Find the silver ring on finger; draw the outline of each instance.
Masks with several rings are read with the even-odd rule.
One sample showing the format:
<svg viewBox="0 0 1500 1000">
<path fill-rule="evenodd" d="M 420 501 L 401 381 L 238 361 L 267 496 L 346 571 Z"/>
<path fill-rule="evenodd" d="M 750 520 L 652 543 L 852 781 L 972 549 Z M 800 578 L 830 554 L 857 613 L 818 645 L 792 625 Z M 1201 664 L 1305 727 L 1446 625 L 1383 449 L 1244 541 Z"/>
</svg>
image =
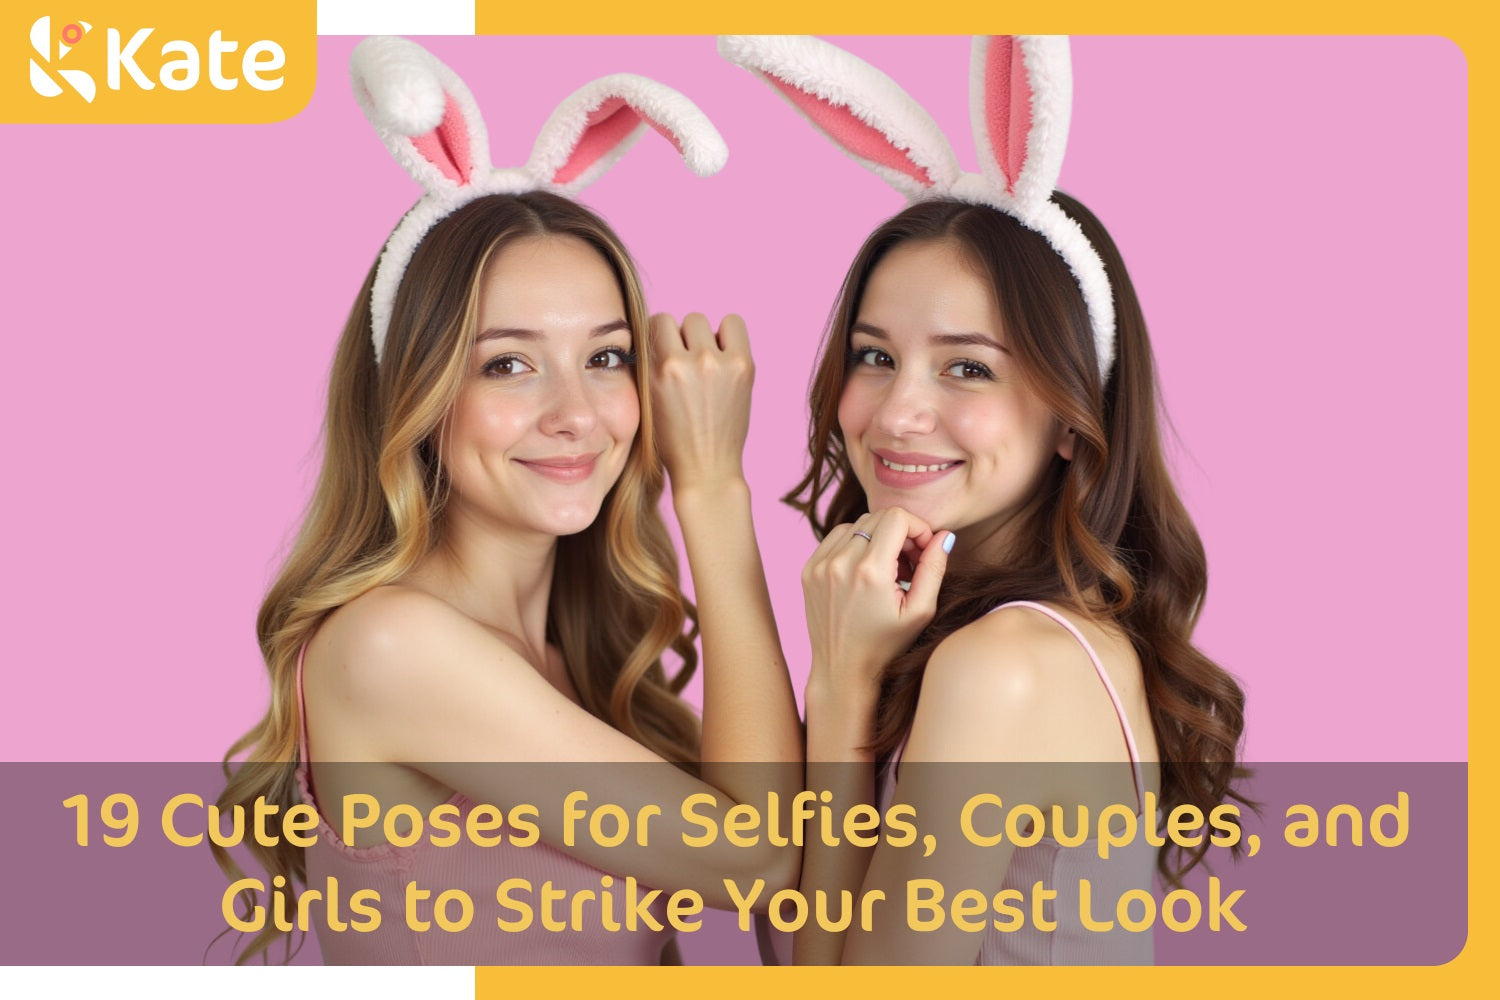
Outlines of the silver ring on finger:
<svg viewBox="0 0 1500 1000">
<path fill-rule="evenodd" d="M 868 543 L 873 541 L 871 534 L 862 530 L 856 530 L 851 533 L 855 536 L 865 539 Z"/>
</svg>

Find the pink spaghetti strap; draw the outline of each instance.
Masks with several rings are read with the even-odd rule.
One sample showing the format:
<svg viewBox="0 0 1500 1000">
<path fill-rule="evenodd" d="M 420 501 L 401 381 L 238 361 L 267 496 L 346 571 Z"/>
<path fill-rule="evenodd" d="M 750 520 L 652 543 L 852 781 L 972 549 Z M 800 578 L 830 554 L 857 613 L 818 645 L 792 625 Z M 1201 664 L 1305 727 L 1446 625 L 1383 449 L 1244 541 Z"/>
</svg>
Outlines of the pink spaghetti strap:
<svg viewBox="0 0 1500 1000">
<path fill-rule="evenodd" d="M 1042 604 L 1030 601 L 1012 601 L 991 609 L 991 613 L 1005 608 L 1020 607 L 1032 609 L 1047 616 L 1067 630 L 1080 644 L 1088 656 L 1112 703 L 1124 737 L 1132 768 L 1132 777 L 1139 807 L 1144 807 L 1143 791 L 1144 776 L 1137 746 L 1119 696 L 1095 650 L 1075 625 L 1060 613 Z"/>
</svg>

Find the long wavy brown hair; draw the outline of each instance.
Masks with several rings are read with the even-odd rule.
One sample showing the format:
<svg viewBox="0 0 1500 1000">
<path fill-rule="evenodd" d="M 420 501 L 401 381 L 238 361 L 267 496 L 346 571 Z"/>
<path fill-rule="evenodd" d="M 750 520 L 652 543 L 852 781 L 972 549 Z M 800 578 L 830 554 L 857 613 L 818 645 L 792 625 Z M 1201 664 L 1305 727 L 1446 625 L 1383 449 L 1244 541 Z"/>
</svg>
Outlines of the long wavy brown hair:
<svg viewBox="0 0 1500 1000">
<path fill-rule="evenodd" d="M 375 588 L 398 580 L 439 544 L 448 489 L 437 443 L 459 392 L 477 330 L 480 280 L 493 256 L 518 239 L 550 235 L 576 237 L 595 249 L 615 273 L 634 338 L 641 425 L 621 475 L 590 528 L 558 539 L 546 637 L 559 648 L 584 709 L 669 760 L 696 771 L 701 734 L 696 714 L 677 696 L 696 668 L 695 613 L 681 591 L 675 551 L 657 508 L 665 483 L 653 436 L 646 309 L 636 268 L 618 238 L 600 218 L 575 202 L 544 192 L 497 195 L 476 200 L 436 224 L 416 249 L 397 293 L 383 358 L 376 363 L 371 337 L 370 293 L 374 272 L 367 278 L 345 326 L 332 366 L 320 477 L 299 535 L 259 611 L 256 635 L 270 675 L 271 699 L 265 718 L 230 747 L 225 758 L 227 785 L 218 806 L 251 806 L 259 796 L 286 809 L 299 801 L 294 775 L 300 749 L 296 667 L 301 650 L 330 613 Z M 251 845 L 258 862 L 292 886 L 306 881 L 303 853 L 283 840 L 275 849 Z M 280 934 L 270 925 L 250 942 L 240 961 L 263 952 Z M 215 851 L 220 864 L 234 879 L 243 872 L 223 850 Z M 669 648 L 682 663 L 669 679 L 662 660 Z M 237 770 L 230 761 L 248 750 Z"/>
<path fill-rule="evenodd" d="M 1009 348 L 1030 385 L 1076 438 L 1071 462 L 1054 455 L 1005 565 L 949 570 L 941 589 L 936 615 L 911 648 L 898 654 L 885 668 L 871 749 L 883 757 L 892 754 L 911 728 L 925 665 L 939 642 L 1003 602 L 1022 599 L 1053 602 L 1125 631 L 1139 658 L 1161 761 L 1161 804 L 1166 811 L 1186 802 L 1208 812 L 1229 798 L 1245 801 L 1232 788 L 1244 723 L 1244 694 L 1234 679 L 1190 641 L 1206 592 L 1207 570 L 1203 546 L 1170 478 L 1162 453 L 1154 360 L 1139 302 L 1116 246 L 1097 218 L 1075 199 L 1058 192 L 1052 198 L 1081 228 L 1104 262 L 1116 306 L 1116 360 L 1106 380 L 1101 378 L 1086 306 L 1068 266 L 1041 236 L 991 207 L 948 201 L 919 202 L 883 224 L 865 241 L 847 274 L 828 327 L 811 390 L 810 468 L 784 500 L 807 515 L 817 536 L 868 511 L 868 501 L 849 464 L 838 421 L 838 406 L 846 378 L 850 332 L 872 271 L 893 247 L 912 241 L 948 242 L 961 248 L 995 289 Z M 1202 859 L 1207 839 L 1200 849 L 1159 853 L 1158 867 L 1173 882 Z"/>
</svg>

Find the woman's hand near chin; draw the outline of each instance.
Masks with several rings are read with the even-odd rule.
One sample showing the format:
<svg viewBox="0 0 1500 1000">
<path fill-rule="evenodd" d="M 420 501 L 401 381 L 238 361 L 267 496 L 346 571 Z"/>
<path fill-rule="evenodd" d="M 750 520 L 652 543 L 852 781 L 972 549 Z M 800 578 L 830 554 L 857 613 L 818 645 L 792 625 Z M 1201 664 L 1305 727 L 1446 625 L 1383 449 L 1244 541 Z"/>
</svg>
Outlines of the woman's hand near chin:
<svg viewBox="0 0 1500 1000">
<path fill-rule="evenodd" d="M 742 456 L 747 437 L 754 369 L 745 322 L 734 313 L 725 317 L 716 333 L 702 313 L 687 314 L 680 327 L 671 315 L 657 314 L 651 318 L 652 366 L 650 377 L 657 447 L 672 483 L 673 495 L 731 487 L 744 481 Z"/>
<path fill-rule="evenodd" d="M 955 535 L 948 531 L 935 531 L 923 520 L 899 507 L 863 515 L 854 523 L 837 525 L 829 532 L 807 563 L 802 574 L 806 615 L 813 652 L 813 665 L 808 687 L 809 700 L 829 698 L 838 702 L 846 713 L 864 717 L 873 712 L 883 668 L 894 657 L 911 645 L 935 614 L 937 597 Z"/>
<path fill-rule="evenodd" d="M 870 751 L 882 673 L 888 661 L 910 646 L 935 615 L 937 597 L 954 536 L 951 531 L 935 531 L 921 519 L 901 508 L 889 508 L 834 527 L 814 552 L 802 574 L 806 614 L 813 656 L 806 694 L 807 728 L 807 782 L 838 815 L 875 802 L 873 757 Z M 859 889 L 870 859 L 870 851 L 847 843 L 836 847 L 810 839 L 804 850 L 801 889 L 804 895 Z M 807 926 L 795 937 L 794 954 L 797 964 L 838 964 L 842 951 L 843 933 Z"/>
</svg>

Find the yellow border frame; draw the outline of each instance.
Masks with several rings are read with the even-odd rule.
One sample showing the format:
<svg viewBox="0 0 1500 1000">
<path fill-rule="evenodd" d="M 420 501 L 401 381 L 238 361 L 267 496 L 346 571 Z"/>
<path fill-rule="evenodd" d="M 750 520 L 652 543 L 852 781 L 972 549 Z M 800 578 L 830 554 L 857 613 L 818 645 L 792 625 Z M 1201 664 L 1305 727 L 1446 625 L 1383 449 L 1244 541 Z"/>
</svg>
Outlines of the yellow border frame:
<svg viewBox="0 0 1500 1000">
<path fill-rule="evenodd" d="M 1487 663 L 1497 652 L 1497 629 L 1471 625 L 1469 688 L 1470 775 L 1468 941 L 1457 959 L 1442 967 L 1242 967 L 1119 969 L 837 969 L 476 969 L 475 996 L 481 998 L 556 992 L 560 987 L 601 997 L 659 997 L 666 991 L 714 996 L 715 1000 L 761 1000 L 768 995 L 914 996 L 920 991 L 959 996 L 1035 990 L 1039 995 L 1153 996 L 1174 995 L 1246 996 L 1287 989 L 1411 994 L 1420 987 L 1460 996 L 1493 990 L 1497 917 L 1480 903 L 1495 884 L 1496 862 L 1480 835 L 1500 817 L 1491 799 L 1496 735 L 1476 709 L 1494 704 L 1495 679 L 1471 665 Z M 1470 3 L 1438 0 L 1417 5 L 1379 1 L 1318 9 L 1302 0 L 1268 0 L 1227 10 L 1181 0 L 1126 4 L 1104 0 L 1055 0 L 1026 15 L 966 0 L 948 10 L 922 10 L 922 33 L 970 33 L 977 30 L 1139 34 L 1414 34 L 1448 36 L 1465 53 L 1469 70 L 1470 328 L 1494 329 L 1500 310 L 1500 294 L 1475 277 L 1496 272 L 1496 241 L 1486 224 L 1496 224 L 1496 194 L 1472 179 L 1500 175 L 1497 159 L 1497 38 L 1500 34 Z M 557 33 L 586 25 L 592 34 L 687 34 L 750 31 L 911 34 L 914 25 L 910 5 L 881 0 L 834 0 L 812 7 L 804 0 L 764 0 L 753 7 L 667 2 L 650 9 L 586 0 L 562 18 L 488 0 L 476 0 L 476 34 Z M 1494 462 L 1471 444 L 1500 428 L 1498 394 L 1478 391 L 1486 374 L 1496 374 L 1496 348 L 1489 338 L 1470 339 L 1470 561 L 1481 565 L 1497 554 L 1496 529 L 1475 515 L 1497 501 Z M 1500 588 L 1481 575 L 1470 579 L 1470 622 Z M 1390 919 L 1414 923 L 1424 918 L 1391 899 Z"/>
</svg>

